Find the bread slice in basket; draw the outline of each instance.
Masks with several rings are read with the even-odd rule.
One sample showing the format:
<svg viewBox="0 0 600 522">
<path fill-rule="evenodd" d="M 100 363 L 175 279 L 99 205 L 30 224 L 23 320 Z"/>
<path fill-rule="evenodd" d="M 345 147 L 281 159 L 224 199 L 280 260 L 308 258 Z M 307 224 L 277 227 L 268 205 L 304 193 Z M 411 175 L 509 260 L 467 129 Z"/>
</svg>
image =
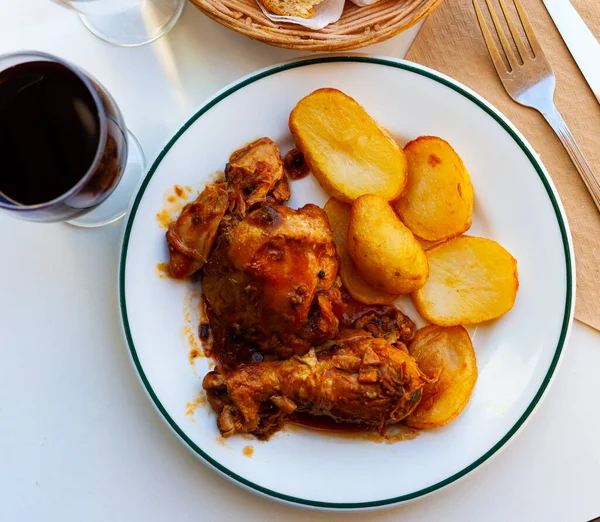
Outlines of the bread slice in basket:
<svg viewBox="0 0 600 522">
<path fill-rule="evenodd" d="M 288 16 L 293 16 L 303 18 L 311 18 L 314 14 L 314 6 L 322 2 L 324 0 L 260 0 L 266 9 L 277 15 Z"/>
</svg>

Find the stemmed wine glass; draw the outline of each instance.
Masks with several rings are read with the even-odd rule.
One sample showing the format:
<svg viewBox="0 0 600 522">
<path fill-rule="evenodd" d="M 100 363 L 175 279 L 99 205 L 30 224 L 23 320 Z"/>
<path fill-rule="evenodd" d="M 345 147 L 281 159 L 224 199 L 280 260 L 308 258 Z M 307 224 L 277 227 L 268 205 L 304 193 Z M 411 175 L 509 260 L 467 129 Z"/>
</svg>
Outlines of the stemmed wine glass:
<svg viewBox="0 0 600 522">
<path fill-rule="evenodd" d="M 45 53 L 27 51 L 14 54 L 0 55 L 0 156 L 2 163 L 0 170 L 0 209 L 22 219 L 41 222 L 66 221 L 71 224 L 84 227 L 95 227 L 111 223 L 124 216 L 130 200 L 145 169 L 145 159 L 138 141 L 127 129 L 120 111 L 115 102 L 103 86 L 86 72 L 69 62 Z"/>
<path fill-rule="evenodd" d="M 152 42 L 168 32 L 177 21 L 184 7 L 185 0 L 53 0 L 57 3 L 75 10 L 88 30 L 98 37 L 112 44 L 122 46 L 137 46 Z"/>
</svg>

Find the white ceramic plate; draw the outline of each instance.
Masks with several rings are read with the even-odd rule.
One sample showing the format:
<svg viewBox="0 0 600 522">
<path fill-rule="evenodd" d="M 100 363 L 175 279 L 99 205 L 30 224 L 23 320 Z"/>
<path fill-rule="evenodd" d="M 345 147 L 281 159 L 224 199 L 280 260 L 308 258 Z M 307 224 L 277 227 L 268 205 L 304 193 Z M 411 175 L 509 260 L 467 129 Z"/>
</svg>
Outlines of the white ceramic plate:
<svg viewBox="0 0 600 522">
<path fill-rule="evenodd" d="M 574 295 L 573 250 L 564 212 L 553 185 L 537 157 L 521 135 L 501 114 L 467 88 L 429 69 L 400 61 L 359 56 L 337 57 L 328 56 L 290 63 L 260 71 L 231 85 L 199 109 L 166 145 L 147 175 L 129 213 L 122 249 L 119 287 L 123 327 L 133 361 L 148 394 L 168 424 L 199 458 L 242 486 L 277 499 L 313 507 L 347 509 L 376 507 L 407 501 L 439 489 L 468 474 L 500 450 L 522 426 L 541 399 L 554 374 L 572 322 Z M 158 278 L 156 264 L 168 260 L 165 238 L 155 216 L 164 206 L 164 193 L 176 183 L 201 188 L 224 164 L 232 151 L 258 137 L 267 136 L 275 140 L 285 153 L 293 144 L 287 128 L 288 115 L 298 100 L 319 87 L 337 87 L 356 99 L 403 144 L 419 135 L 438 135 L 450 142 L 463 158 L 473 181 L 476 202 L 471 235 L 482 235 L 501 242 L 518 260 L 520 288 L 514 310 L 498 320 L 471 330 L 480 374 L 471 401 L 461 415 L 445 428 L 424 432 L 413 440 L 388 445 L 324 435 L 306 430 L 284 431 L 265 444 L 237 436 L 220 442 L 214 416 L 206 406 L 186 416 L 186 406 L 199 392 L 209 361 L 200 357 L 193 368 L 188 359 L 189 346 L 185 338 L 183 304 L 191 283 Z M 328 197 L 311 177 L 292 183 L 292 207 L 309 202 L 324 204 Z M 250 459 L 242 451 L 249 444 L 255 453 Z"/>
</svg>

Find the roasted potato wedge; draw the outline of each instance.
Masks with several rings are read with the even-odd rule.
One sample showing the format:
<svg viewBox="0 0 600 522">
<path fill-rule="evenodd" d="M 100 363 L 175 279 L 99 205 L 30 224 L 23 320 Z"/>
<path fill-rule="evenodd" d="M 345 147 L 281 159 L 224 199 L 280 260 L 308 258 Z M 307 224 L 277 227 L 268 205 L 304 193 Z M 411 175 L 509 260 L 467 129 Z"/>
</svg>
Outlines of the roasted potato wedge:
<svg viewBox="0 0 600 522">
<path fill-rule="evenodd" d="M 428 241 L 438 241 L 457 236 L 468 230 L 471 227 L 474 195 L 470 177 L 460 157 L 447 142 L 438 137 L 424 136 L 410 142 L 404 148 L 407 159 L 409 176 L 406 190 L 402 197 L 394 202 L 393 206 L 407 228 L 411 230 L 415 236 Z"/>
<path fill-rule="evenodd" d="M 424 286 L 412 294 L 413 301 L 420 314 L 429 321 L 435 324 L 445 326 L 473 324 L 497 318 L 510 310 L 515 302 L 518 286 L 518 278 L 517 263 L 514 257 L 499 244 L 489 239 L 466 236 L 461 236 L 441 243 L 425 251 L 429 264 L 429 277 Z"/>
<path fill-rule="evenodd" d="M 289 127 L 297 146 L 303 154 L 307 163 L 325 190 L 338 199 L 348 203 L 366 193 L 376 194 L 389 201 L 398 198 L 404 190 L 407 182 L 407 163 L 403 150 L 386 131 L 355 100 L 336 89 L 319 89 L 298 102 L 289 119 Z"/>
<path fill-rule="evenodd" d="M 370 194 L 361 196 L 352 204 L 348 234 L 348 250 L 360 273 L 367 282 L 376 288 L 391 294 L 400 294 L 413 292 L 424 285 L 429 273 L 427 260 L 424 251 L 409 229 L 404 226 L 388 202 L 382 197 Z"/>
<path fill-rule="evenodd" d="M 432 428 L 444 426 L 454 419 L 464 408 L 470 399 L 478 374 L 475 355 L 469 335 L 462 326 L 444 327 L 430 325 L 417 332 L 409 347 L 409 352 L 415 359 L 422 372 L 433 381 L 424 386 L 419 406 L 404 420 L 409 426 L 417 428 Z"/>
<path fill-rule="evenodd" d="M 351 210 L 351 206 L 332 197 L 327 203 L 324 208 L 329 220 L 333 235 L 333 239 L 340 259 L 340 266 L 339 273 L 344 287 L 353 298 L 365 304 L 390 304 L 394 302 L 398 296 L 384 292 L 368 284 L 361 275 L 349 254 L 348 250 L 347 241 Z"/>
</svg>

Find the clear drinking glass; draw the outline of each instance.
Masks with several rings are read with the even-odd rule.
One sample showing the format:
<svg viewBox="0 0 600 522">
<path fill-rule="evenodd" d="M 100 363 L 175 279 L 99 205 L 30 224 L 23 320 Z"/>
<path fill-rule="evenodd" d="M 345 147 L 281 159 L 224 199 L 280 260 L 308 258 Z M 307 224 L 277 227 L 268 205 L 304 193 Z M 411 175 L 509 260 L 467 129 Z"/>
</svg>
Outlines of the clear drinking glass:
<svg viewBox="0 0 600 522">
<path fill-rule="evenodd" d="M 56 2 L 77 11 L 82 22 L 94 35 L 112 44 L 123 46 L 139 46 L 153 41 L 165 34 L 172 28 L 178 19 L 184 7 L 185 0 L 53 0 Z"/>
<path fill-rule="evenodd" d="M 0 56 L 0 153 L 3 163 L 0 173 L 0 208 L 21 219 L 43 222 L 65 221 L 71 224 L 84 227 L 95 227 L 114 222 L 123 216 L 145 170 L 145 159 L 139 143 L 127 129 L 118 106 L 103 86 L 86 72 L 64 60 L 45 53 L 29 51 Z"/>
</svg>

